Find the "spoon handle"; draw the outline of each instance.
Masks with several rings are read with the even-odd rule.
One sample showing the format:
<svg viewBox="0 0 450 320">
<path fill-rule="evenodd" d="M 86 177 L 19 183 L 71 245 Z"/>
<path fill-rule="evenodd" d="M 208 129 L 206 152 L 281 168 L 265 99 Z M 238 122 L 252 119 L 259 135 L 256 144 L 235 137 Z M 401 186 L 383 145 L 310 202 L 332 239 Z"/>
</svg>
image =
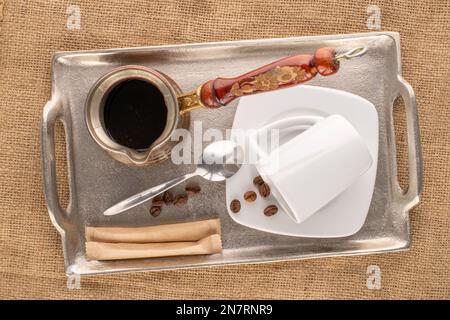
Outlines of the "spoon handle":
<svg viewBox="0 0 450 320">
<path fill-rule="evenodd" d="M 128 210 L 137 206 L 153 198 L 159 194 L 187 180 L 188 179 L 197 175 L 197 171 L 178 177 L 166 182 L 148 189 L 130 197 L 116 204 L 104 211 L 104 215 L 109 216 L 118 214 Z"/>
</svg>

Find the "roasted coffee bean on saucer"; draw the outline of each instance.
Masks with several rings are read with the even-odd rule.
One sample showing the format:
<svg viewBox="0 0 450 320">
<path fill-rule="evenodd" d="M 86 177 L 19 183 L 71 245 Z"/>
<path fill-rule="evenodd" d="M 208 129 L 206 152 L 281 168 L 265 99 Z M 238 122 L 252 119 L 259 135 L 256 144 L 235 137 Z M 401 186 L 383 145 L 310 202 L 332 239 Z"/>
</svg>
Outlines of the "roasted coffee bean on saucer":
<svg viewBox="0 0 450 320">
<path fill-rule="evenodd" d="M 278 211 L 278 207 L 275 205 L 271 205 L 267 206 L 264 210 L 264 214 L 267 216 L 271 216 L 275 215 Z"/>
<path fill-rule="evenodd" d="M 260 175 L 256 176 L 253 180 L 253 184 L 256 186 L 259 186 L 264 183 L 264 181 Z"/>
<path fill-rule="evenodd" d="M 231 201 L 230 205 L 230 209 L 233 213 L 237 213 L 239 212 L 241 208 L 241 204 L 239 200 L 235 199 Z"/>
<path fill-rule="evenodd" d="M 246 191 L 244 195 L 244 199 L 248 202 L 254 202 L 256 200 L 257 196 L 257 194 L 253 191 Z"/>
<path fill-rule="evenodd" d="M 270 188 L 267 183 L 264 183 L 263 181 L 263 183 L 259 185 L 258 190 L 261 196 L 264 198 L 268 197 L 270 194 Z"/>
</svg>

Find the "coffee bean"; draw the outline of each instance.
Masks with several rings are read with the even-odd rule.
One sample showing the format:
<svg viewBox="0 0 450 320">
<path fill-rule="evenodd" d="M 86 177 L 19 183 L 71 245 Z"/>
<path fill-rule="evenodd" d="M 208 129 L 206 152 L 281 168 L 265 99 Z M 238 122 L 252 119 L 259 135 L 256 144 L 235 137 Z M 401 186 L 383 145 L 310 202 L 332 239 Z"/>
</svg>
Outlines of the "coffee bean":
<svg viewBox="0 0 450 320">
<path fill-rule="evenodd" d="M 254 202 L 256 200 L 257 196 L 257 194 L 253 191 L 246 191 L 244 195 L 244 199 L 248 202 Z"/>
<path fill-rule="evenodd" d="M 264 182 L 261 176 L 260 175 L 256 176 L 253 180 L 253 184 L 257 186 L 259 186 L 264 183 Z"/>
<path fill-rule="evenodd" d="M 154 217 L 156 217 L 160 215 L 161 211 L 161 207 L 159 206 L 152 206 L 149 210 L 150 214 Z"/>
<path fill-rule="evenodd" d="M 164 204 L 163 195 L 161 194 L 156 196 L 152 199 L 152 204 L 156 206 L 162 206 Z"/>
<path fill-rule="evenodd" d="M 270 195 L 270 188 L 267 183 L 264 183 L 264 182 L 260 185 L 259 186 L 258 190 L 260 194 L 264 199 Z"/>
<path fill-rule="evenodd" d="M 193 196 L 198 194 L 201 190 L 201 189 L 199 185 L 194 183 L 189 183 L 191 184 L 186 185 L 185 189 L 189 196 Z"/>
<path fill-rule="evenodd" d="M 267 206 L 264 210 L 264 214 L 267 216 L 272 216 L 278 212 L 278 209 L 276 205 L 271 205 Z"/>
<path fill-rule="evenodd" d="M 230 209 L 233 213 L 237 213 L 239 212 L 241 208 L 241 204 L 239 200 L 235 199 L 231 201 L 230 205 Z"/>
<path fill-rule="evenodd" d="M 180 194 L 176 196 L 175 197 L 173 203 L 176 207 L 180 207 L 186 204 L 188 200 L 188 198 L 187 194 L 183 193 L 184 194 Z"/>
<path fill-rule="evenodd" d="M 169 191 L 165 191 L 167 192 L 164 192 L 163 196 L 163 200 L 166 205 L 169 205 L 173 203 L 174 199 L 173 194 Z"/>
</svg>

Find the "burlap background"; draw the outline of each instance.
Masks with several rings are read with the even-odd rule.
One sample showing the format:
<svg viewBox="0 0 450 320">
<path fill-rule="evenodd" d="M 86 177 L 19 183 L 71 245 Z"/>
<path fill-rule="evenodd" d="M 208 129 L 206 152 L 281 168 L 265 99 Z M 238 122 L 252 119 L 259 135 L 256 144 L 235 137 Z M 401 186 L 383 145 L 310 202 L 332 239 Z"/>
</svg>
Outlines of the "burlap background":
<svg viewBox="0 0 450 320">
<path fill-rule="evenodd" d="M 450 179 L 449 81 L 450 69 L 450 5 L 448 1 L 314 1 L 218 1 L 83 1 L 79 0 L 61 1 L 0 1 L 0 255 L 0 298 L 315 298 L 450 298 L 450 233 L 450 194 L 448 186 Z M 54 51 L 259 38 L 362 32 L 367 31 L 368 4 L 378 5 L 382 12 L 382 29 L 401 32 L 404 76 L 414 87 L 419 103 L 424 162 L 424 191 L 421 205 L 412 212 L 413 247 L 409 252 L 391 254 L 335 258 L 260 265 L 233 266 L 193 270 L 83 277 L 80 290 L 67 290 L 59 236 L 49 221 L 43 196 L 39 144 L 39 124 L 44 104 L 50 96 L 50 58 Z M 382 290 L 368 290 L 366 286 L 366 267 L 372 264 L 380 265 L 382 272 Z M 71 3 L 81 7 L 81 30 L 68 30 L 66 9 Z M 405 153 L 401 152 L 401 174 L 405 174 Z M 405 139 L 401 134 L 397 141 L 404 151 Z M 58 157 L 63 158 L 60 144 Z"/>
</svg>

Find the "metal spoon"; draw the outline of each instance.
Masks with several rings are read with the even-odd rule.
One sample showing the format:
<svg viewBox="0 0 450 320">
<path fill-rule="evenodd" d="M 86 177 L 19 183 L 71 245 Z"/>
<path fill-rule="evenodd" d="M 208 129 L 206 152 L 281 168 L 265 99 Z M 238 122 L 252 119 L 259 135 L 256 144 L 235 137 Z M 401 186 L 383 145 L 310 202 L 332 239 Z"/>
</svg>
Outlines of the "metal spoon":
<svg viewBox="0 0 450 320">
<path fill-rule="evenodd" d="M 234 175 L 240 169 L 242 162 L 242 149 L 235 142 L 228 140 L 223 140 L 211 144 L 204 149 L 201 159 L 195 171 L 176 178 L 146 190 L 128 198 L 118 203 L 104 211 L 104 215 L 110 216 L 118 214 L 135 207 L 151 199 L 157 195 L 195 176 L 200 176 L 207 180 L 214 181 L 222 181 Z"/>
</svg>

